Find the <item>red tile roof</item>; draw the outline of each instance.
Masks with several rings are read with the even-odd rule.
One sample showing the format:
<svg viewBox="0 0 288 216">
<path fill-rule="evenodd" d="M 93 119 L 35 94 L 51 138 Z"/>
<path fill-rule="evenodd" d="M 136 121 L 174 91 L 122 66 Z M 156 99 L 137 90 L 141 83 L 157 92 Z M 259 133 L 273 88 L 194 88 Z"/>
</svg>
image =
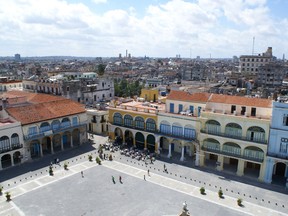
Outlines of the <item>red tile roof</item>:
<svg viewBox="0 0 288 216">
<path fill-rule="evenodd" d="M 172 90 L 168 96 L 167 95 L 167 100 L 171 100 L 186 101 L 200 102 L 205 103 L 207 102 L 211 94 L 209 93 L 191 93 L 183 91 L 178 91 Z"/>
<path fill-rule="evenodd" d="M 76 114 L 85 113 L 84 105 L 62 97 L 55 96 L 44 94 L 24 92 L 19 91 L 18 95 L 15 90 L 11 95 L 11 92 L 7 92 L 6 97 L 13 96 L 26 96 L 29 103 L 27 103 L 21 106 L 16 107 L 9 107 L 5 109 L 9 114 L 23 125 L 44 121 L 62 117 Z"/>
<path fill-rule="evenodd" d="M 247 97 L 239 96 L 235 96 L 216 94 L 212 94 L 212 95 L 209 100 L 209 102 L 218 103 L 222 103 L 235 105 L 239 105 L 255 107 L 264 107 L 268 108 L 272 107 L 272 100 L 268 99 L 256 98 Z"/>
</svg>

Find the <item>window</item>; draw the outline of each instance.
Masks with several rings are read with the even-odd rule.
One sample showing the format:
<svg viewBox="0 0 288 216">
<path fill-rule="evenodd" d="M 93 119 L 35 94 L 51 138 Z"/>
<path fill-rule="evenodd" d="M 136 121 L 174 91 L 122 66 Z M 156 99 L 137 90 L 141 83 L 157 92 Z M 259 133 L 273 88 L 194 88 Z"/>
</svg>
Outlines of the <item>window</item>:
<svg viewBox="0 0 288 216">
<path fill-rule="evenodd" d="M 160 124 L 160 132 L 166 134 L 170 134 L 171 132 L 171 126 L 166 124 Z"/>
<path fill-rule="evenodd" d="M 198 107 L 198 117 L 201 115 L 201 111 L 202 107 Z"/>
<path fill-rule="evenodd" d="M 194 106 L 190 105 L 190 108 L 189 108 L 192 114 L 194 113 Z"/>
<path fill-rule="evenodd" d="M 142 129 L 143 131 L 145 127 L 144 124 L 144 119 L 141 117 L 136 117 L 135 120 L 135 127 L 138 129 Z"/>
<path fill-rule="evenodd" d="M 288 126 L 288 114 L 284 114 L 283 120 L 283 124 L 284 126 Z"/>
<path fill-rule="evenodd" d="M 146 130 L 149 131 L 156 131 L 156 124 L 154 120 L 152 119 L 148 119 L 146 123 Z"/>
<path fill-rule="evenodd" d="M 170 103 L 170 113 L 174 113 L 174 103 Z"/>
<path fill-rule="evenodd" d="M 281 140 L 279 152 L 282 153 L 287 153 L 288 145 L 288 138 L 281 138 Z"/>
<path fill-rule="evenodd" d="M 78 124 L 78 118 L 77 117 L 73 117 L 72 120 L 73 127 L 74 126 Z"/>
<path fill-rule="evenodd" d="M 180 137 L 182 137 L 183 133 L 183 128 L 180 126 L 173 125 L 172 128 L 172 135 Z"/>
<path fill-rule="evenodd" d="M 125 115 L 124 118 L 124 126 L 129 127 L 133 127 L 133 120 L 132 116 L 128 115 Z"/>
<path fill-rule="evenodd" d="M 35 126 L 33 127 L 29 127 L 28 132 L 29 135 L 37 134 L 37 127 Z"/>
<path fill-rule="evenodd" d="M 251 116 L 256 116 L 256 108 L 252 107 L 251 110 Z"/>
<path fill-rule="evenodd" d="M 233 112 L 236 111 L 236 107 L 237 106 L 233 105 L 231 107 L 231 114 L 235 113 Z"/>
<path fill-rule="evenodd" d="M 246 107 L 241 107 L 241 115 L 244 115 L 246 111 Z"/>
<path fill-rule="evenodd" d="M 0 151 L 1 151 L 5 150 L 3 151 L 8 150 L 10 149 L 10 144 L 9 137 L 5 136 L 2 136 L 0 139 Z"/>
<path fill-rule="evenodd" d="M 178 111 L 179 113 L 183 111 L 183 105 L 181 104 L 180 103 L 178 108 L 179 110 Z"/>
<path fill-rule="evenodd" d="M 196 137 L 196 133 L 194 129 L 188 128 L 184 128 L 184 137 L 187 138 L 194 139 Z"/>
<path fill-rule="evenodd" d="M 119 113 L 115 113 L 113 119 L 113 123 L 116 125 L 122 125 L 122 115 Z"/>
<path fill-rule="evenodd" d="M 66 89 L 67 93 L 70 89 L 69 86 L 67 86 Z"/>
</svg>

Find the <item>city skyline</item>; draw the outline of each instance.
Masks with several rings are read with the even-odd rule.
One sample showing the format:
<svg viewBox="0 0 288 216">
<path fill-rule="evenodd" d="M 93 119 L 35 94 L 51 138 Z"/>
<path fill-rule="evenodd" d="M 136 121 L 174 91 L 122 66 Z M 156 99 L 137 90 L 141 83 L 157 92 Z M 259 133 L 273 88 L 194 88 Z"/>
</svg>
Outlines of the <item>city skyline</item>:
<svg viewBox="0 0 288 216">
<path fill-rule="evenodd" d="M 233 1 L 225 0 L 212 1 L 208 0 L 192 0 L 188 1 L 180 0 L 164 0 L 134 1 L 130 0 L 120 3 L 116 0 L 52 0 L 48 1 L 36 0 L 12 0 L 0 2 L 1 44 L 0 56 L 12 56 L 16 53 L 20 53 L 22 57 L 31 56 L 50 56 L 117 57 L 120 53 L 125 56 L 126 49 L 134 57 L 144 56 L 155 57 L 174 57 L 178 55 L 186 58 L 200 56 L 204 58 L 229 58 L 233 56 L 252 54 L 253 40 L 255 36 L 254 54 L 266 52 L 267 47 L 273 47 L 273 55 L 281 59 L 288 46 L 288 19 L 284 9 L 288 7 L 288 2 L 284 0 L 237 0 Z"/>
</svg>

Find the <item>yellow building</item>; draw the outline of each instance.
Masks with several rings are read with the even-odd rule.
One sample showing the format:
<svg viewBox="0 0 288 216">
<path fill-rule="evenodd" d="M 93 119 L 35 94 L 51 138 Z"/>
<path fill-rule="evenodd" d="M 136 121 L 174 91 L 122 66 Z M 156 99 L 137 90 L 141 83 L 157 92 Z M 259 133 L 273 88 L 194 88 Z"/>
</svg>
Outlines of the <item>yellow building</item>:
<svg viewBox="0 0 288 216">
<path fill-rule="evenodd" d="M 141 93 L 140 98 L 142 98 L 146 101 L 153 102 L 157 102 L 158 100 L 158 90 L 156 89 L 141 89 Z"/>
<path fill-rule="evenodd" d="M 206 166 L 215 167 L 219 172 L 223 170 L 236 173 L 239 177 L 245 175 L 258 178 L 262 182 L 264 178 L 269 130 L 270 122 L 272 114 L 272 101 L 267 99 L 251 98 L 232 96 L 212 94 L 207 103 L 205 110 L 202 110 L 201 117 L 201 127 L 199 139 L 200 145 L 200 166 Z"/>
<path fill-rule="evenodd" d="M 109 108 L 109 137 L 114 140 L 117 139 L 128 144 L 129 147 L 134 146 L 140 149 L 147 149 L 151 151 L 151 152 L 158 151 L 155 134 L 157 131 L 157 112 L 164 109 L 164 104 L 154 104 L 146 102 L 141 102 L 131 101 L 133 102 L 123 103 Z"/>
</svg>

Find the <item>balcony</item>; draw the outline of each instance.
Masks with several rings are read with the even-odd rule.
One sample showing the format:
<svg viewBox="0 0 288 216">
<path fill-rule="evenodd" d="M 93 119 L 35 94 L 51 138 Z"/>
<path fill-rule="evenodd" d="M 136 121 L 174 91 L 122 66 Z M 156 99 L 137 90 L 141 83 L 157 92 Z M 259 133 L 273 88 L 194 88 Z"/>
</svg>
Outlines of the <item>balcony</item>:
<svg viewBox="0 0 288 216">
<path fill-rule="evenodd" d="M 13 145 L 6 148 L 5 147 L 1 148 L 0 149 L 0 153 L 4 153 L 15 150 L 23 148 L 23 145 L 19 143 L 20 144 L 11 144 Z"/>
<path fill-rule="evenodd" d="M 207 134 L 212 135 L 223 137 L 230 138 L 232 139 L 245 141 L 252 142 L 260 144 L 267 144 L 267 140 L 252 140 L 246 137 L 238 136 L 232 136 L 234 135 L 219 132 L 209 131 L 205 129 L 201 129 L 200 132 L 203 133 Z"/>
<path fill-rule="evenodd" d="M 262 162 L 264 161 L 264 157 L 259 157 L 249 156 L 248 154 L 246 155 L 240 155 L 236 152 L 231 152 L 223 151 L 219 149 L 215 148 L 211 148 L 208 146 L 203 146 L 200 148 L 204 151 L 214 153 L 220 154 L 224 156 L 228 156 L 236 158 L 240 158 L 245 159 L 251 161 L 258 162 Z M 245 150 L 248 151 L 252 151 L 250 150 Z"/>
<path fill-rule="evenodd" d="M 267 156 L 268 156 L 281 159 L 288 160 L 288 154 L 286 153 L 287 154 L 273 153 L 269 153 L 268 151 Z"/>
</svg>

